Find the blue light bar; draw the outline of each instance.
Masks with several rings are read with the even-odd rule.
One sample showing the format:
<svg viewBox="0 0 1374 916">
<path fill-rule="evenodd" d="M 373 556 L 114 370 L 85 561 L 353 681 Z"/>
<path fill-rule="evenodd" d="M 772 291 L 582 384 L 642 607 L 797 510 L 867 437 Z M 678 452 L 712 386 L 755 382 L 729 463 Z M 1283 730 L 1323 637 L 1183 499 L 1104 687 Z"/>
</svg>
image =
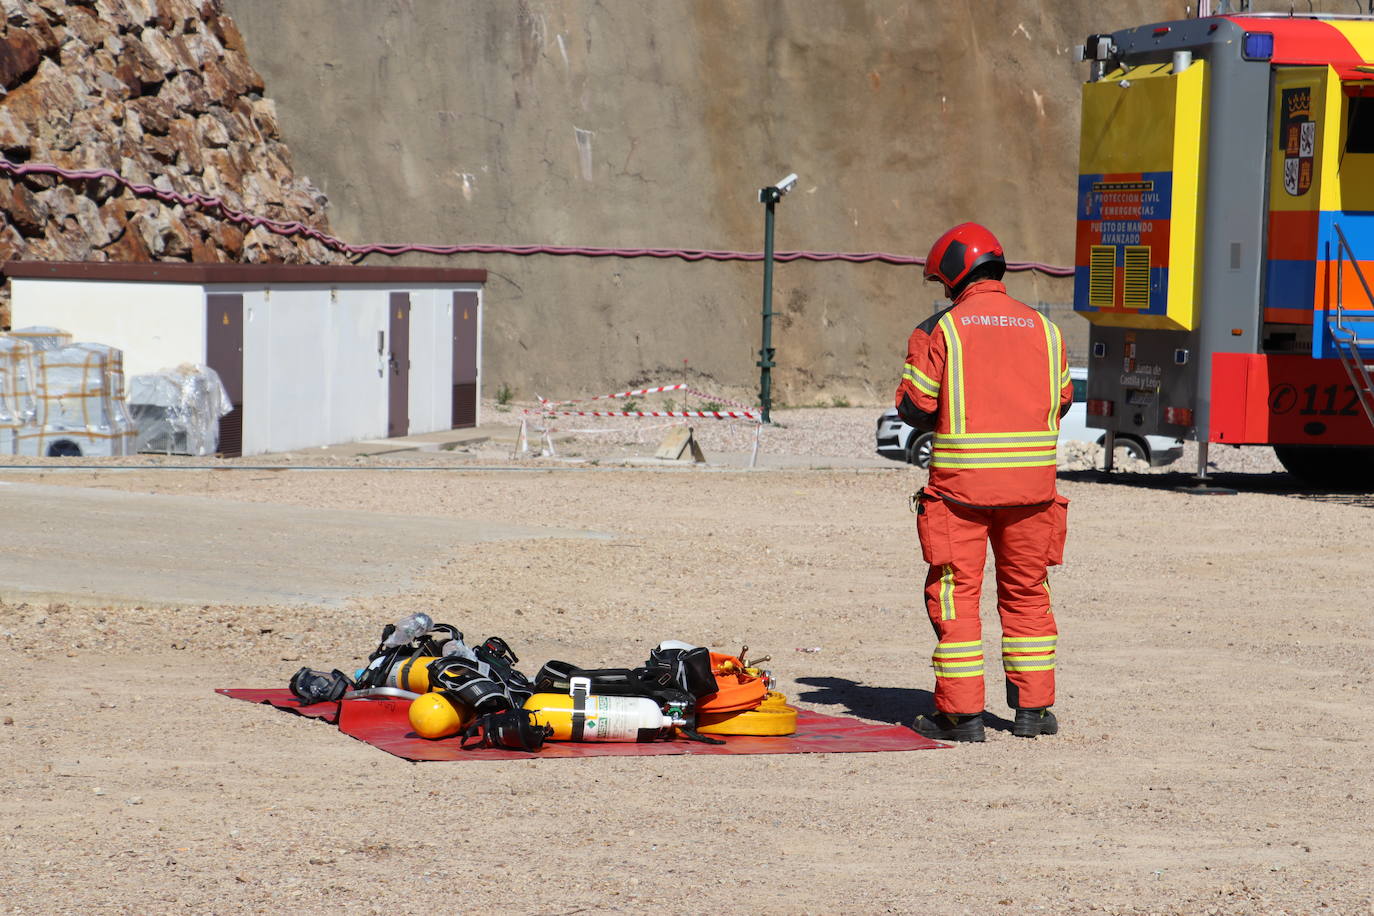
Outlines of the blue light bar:
<svg viewBox="0 0 1374 916">
<path fill-rule="evenodd" d="M 1247 60 L 1269 60 L 1273 58 L 1274 44 L 1274 37 L 1272 33 L 1260 32 L 1248 32 L 1244 35 L 1242 51 L 1242 57 Z"/>
</svg>

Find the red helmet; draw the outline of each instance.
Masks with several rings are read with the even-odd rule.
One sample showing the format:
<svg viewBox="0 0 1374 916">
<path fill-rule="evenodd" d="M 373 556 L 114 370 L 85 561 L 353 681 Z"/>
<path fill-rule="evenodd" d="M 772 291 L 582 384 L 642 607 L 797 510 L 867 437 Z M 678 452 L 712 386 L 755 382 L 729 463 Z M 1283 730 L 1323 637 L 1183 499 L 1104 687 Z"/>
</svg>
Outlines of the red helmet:
<svg viewBox="0 0 1374 916">
<path fill-rule="evenodd" d="M 927 256 L 924 267 L 925 280 L 937 280 L 957 293 L 975 267 L 986 264 L 996 264 L 998 268 L 995 277 L 999 279 L 1005 270 L 1005 261 L 1002 247 L 992 232 L 978 223 L 966 222 L 952 228 L 937 239 Z"/>
</svg>

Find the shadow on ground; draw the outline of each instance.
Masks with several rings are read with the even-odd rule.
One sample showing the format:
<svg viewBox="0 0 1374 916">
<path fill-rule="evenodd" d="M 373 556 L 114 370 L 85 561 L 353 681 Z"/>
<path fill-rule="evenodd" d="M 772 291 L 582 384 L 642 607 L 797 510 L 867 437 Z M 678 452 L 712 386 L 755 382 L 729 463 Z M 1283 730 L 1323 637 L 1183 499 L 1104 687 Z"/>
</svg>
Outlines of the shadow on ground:
<svg viewBox="0 0 1374 916">
<path fill-rule="evenodd" d="M 934 712 L 933 692 L 923 689 L 870 686 L 842 678 L 830 677 L 804 677 L 795 679 L 797 684 L 815 688 L 798 694 L 799 700 L 814 704 L 844 707 L 850 714 L 864 719 L 898 725 L 910 725 L 917 715 L 928 715 Z M 983 715 L 985 726 L 994 730 L 1011 731 L 1012 722 L 986 710 Z"/>
<path fill-rule="evenodd" d="M 1229 472 L 1214 472 L 1207 478 L 1207 486 L 1214 489 L 1231 490 L 1242 493 L 1264 493 L 1299 499 L 1369 508 L 1374 508 L 1374 493 L 1321 489 L 1305 484 L 1286 472 L 1251 473 Z M 1196 494 L 1201 493 L 1198 479 L 1194 474 L 1183 472 L 1151 473 L 1136 473 L 1121 471 L 1082 470 L 1078 471 L 1059 471 L 1058 479 L 1086 483 L 1093 483 Z"/>
</svg>

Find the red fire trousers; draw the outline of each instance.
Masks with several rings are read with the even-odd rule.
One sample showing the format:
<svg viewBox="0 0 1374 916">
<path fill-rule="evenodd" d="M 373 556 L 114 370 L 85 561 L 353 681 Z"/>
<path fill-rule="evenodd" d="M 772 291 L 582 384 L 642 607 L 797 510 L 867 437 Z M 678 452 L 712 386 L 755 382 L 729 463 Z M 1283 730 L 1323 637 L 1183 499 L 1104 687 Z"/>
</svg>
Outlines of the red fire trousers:
<svg viewBox="0 0 1374 916">
<path fill-rule="evenodd" d="M 937 711 L 953 714 L 976 714 L 985 709 L 984 659 L 979 608 L 987 546 L 991 543 L 995 559 L 998 608 L 1002 629 L 1002 657 L 1009 706 L 1016 708 L 1052 707 L 1055 699 L 1055 662 L 1058 630 L 1052 612 L 1047 566 L 1062 564 L 1068 501 L 1059 495 L 1048 505 L 1021 507 L 973 507 L 947 501 L 925 489 L 918 496 L 918 530 L 924 560 L 930 564 L 925 586 L 926 607 L 938 640 L 932 659 L 936 677 L 935 704 Z"/>
</svg>

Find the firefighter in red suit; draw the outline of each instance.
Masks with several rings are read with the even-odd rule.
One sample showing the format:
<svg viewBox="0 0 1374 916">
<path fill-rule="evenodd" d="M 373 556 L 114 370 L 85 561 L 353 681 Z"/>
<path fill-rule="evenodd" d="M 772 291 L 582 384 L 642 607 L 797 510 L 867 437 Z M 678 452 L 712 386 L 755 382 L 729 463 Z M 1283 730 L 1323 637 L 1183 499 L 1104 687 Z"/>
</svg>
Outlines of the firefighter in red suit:
<svg viewBox="0 0 1374 916">
<path fill-rule="evenodd" d="M 913 497 L 923 558 L 930 566 L 923 593 L 934 630 L 935 713 L 917 717 L 913 727 L 923 735 L 942 740 L 984 741 L 984 660 L 979 605 L 987 546 L 990 541 L 995 559 L 998 610 L 1002 627 L 1001 647 L 1008 702 L 1015 711 L 1013 734 L 1022 738 L 1058 732 L 1053 712 L 1057 627 L 1052 611 L 1047 568 L 1062 562 L 1068 502 L 1056 492 L 1056 452 L 1059 421 L 1073 400 L 1065 349 L 1059 329 L 1038 312 L 1007 295 L 1001 280 L 1006 267 L 1003 250 L 991 232 L 978 224 L 964 222 L 937 239 L 925 263 L 925 278 L 942 282 L 953 305 L 922 323 L 910 336 L 904 372 L 895 396 L 898 413 L 909 426 L 934 432 L 928 485 Z"/>
</svg>

